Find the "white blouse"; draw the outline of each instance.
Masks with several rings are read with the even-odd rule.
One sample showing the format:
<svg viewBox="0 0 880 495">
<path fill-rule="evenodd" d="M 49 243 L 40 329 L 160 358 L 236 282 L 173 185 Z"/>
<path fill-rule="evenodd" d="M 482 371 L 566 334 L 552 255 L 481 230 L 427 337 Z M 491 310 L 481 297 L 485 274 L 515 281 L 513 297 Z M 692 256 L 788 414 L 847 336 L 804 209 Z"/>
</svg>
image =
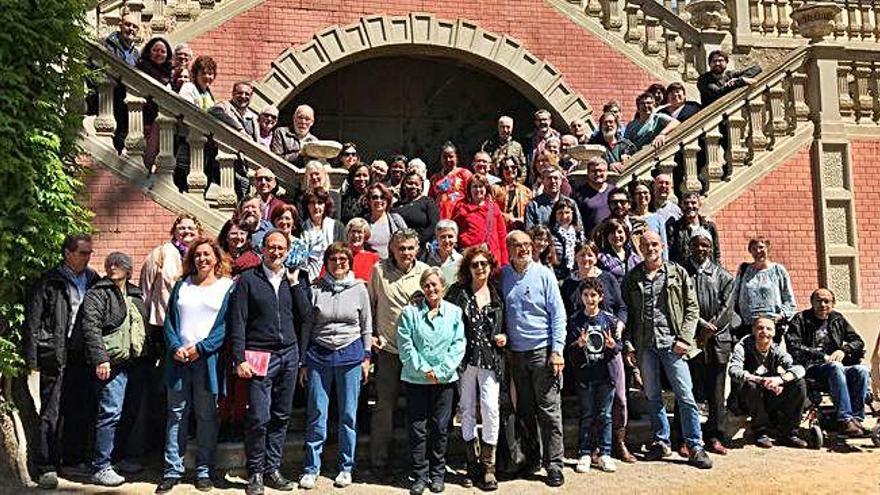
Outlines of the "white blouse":
<svg viewBox="0 0 880 495">
<path fill-rule="evenodd" d="M 178 293 L 177 306 L 179 317 L 179 329 L 183 345 L 188 346 L 199 342 L 205 339 L 213 327 L 226 295 L 233 284 L 232 280 L 226 277 L 218 279 L 215 283 L 204 287 L 193 284 L 189 277 L 182 284 Z"/>
</svg>

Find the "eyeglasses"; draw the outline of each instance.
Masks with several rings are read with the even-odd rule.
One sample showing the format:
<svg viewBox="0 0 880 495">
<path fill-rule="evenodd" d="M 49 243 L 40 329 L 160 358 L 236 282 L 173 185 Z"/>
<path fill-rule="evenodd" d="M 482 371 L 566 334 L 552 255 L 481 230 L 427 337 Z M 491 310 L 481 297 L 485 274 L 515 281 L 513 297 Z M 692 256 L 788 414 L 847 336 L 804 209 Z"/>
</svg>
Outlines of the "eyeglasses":
<svg viewBox="0 0 880 495">
<path fill-rule="evenodd" d="M 347 264 L 349 260 L 346 256 L 339 256 L 337 257 L 331 257 L 327 260 L 334 262 L 332 263 L 341 264 Z"/>
<path fill-rule="evenodd" d="M 833 300 L 825 298 L 816 298 L 815 301 L 819 303 L 825 304 L 829 304 L 833 303 Z"/>
<path fill-rule="evenodd" d="M 616 199 L 608 201 L 611 204 L 624 204 L 629 203 L 629 200 L 625 199 Z"/>
<path fill-rule="evenodd" d="M 380 200 L 384 201 L 385 199 L 385 197 L 381 195 L 371 195 L 370 198 L 370 200 L 377 201 L 375 200 Z"/>
<path fill-rule="evenodd" d="M 255 176 L 255 181 L 260 182 L 270 182 L 276 179 L 274 177 L 262 176 L 257 176 L 256 178 Z"/>
<path fill-rule="evenodd" d="M 489 262 L 485 260 L 477 260 L 471 262 L 470 265 L 471 268 L 479 268 L 491 266 Z"/>
<path fill-rule="evenodd" d="M 343 151 L 342 156 L 357 156 L 357 152 L 344 152 Z"/>
<path fill-rule="evenodd" d="M 522 249 L 531 248 L 532 244 L 529 242 L 519 242 L 515 243 L 512 243 L 511 246 L 515 249 Z"/>
<path fill-rule="evenodd" d="M 261 118 L 262 117 L 267 120 L 277 121 L 278 120 L 277 116 L 272 115 L 268 114 L 261 114 Z"/>
</svg>

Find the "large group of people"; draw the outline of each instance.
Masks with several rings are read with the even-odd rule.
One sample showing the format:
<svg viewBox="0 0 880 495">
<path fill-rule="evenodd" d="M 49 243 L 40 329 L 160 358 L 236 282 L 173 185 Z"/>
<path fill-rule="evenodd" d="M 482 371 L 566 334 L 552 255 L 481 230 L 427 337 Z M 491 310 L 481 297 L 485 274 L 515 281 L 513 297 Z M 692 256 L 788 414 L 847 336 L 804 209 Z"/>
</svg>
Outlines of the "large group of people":
<svg viewBox="0 0 880 495">
<path fill-rule="evenodd" d="M 728 379 L 733 411 L 752 417 L 752 439 L 758 447 L 806 446 L 797 434 L 809 380 L 829 388 L 842 433 L 863 435 L 868 378 L 863 340 L 835 307 L 834 293 L 823 287 L 812 293 L 809 310 L 798 312 L 788 271 L 770 259 L 770 240 L 756 236 L 747 246 L 752 258 L 731 275 L 721 264 L 718 228 L 702 214 L 698 192 L 672 199 L 673 177 L 664 174 L 617 189 L 606 179 L 641 146 L 657 146 L 691 109 L 682 86 L 654 87 L 639 97 L 637 118 L 624 126 L 618 102 L 610 102 L 593 137 L 578 119 L 564 135 L 552 128 L 549 111 L 535 112 L 535 132 L 527 147 L 512 139 L 513 118 L 500 116 L 497 136 L 486 141 L 466 167 L 452 142 L 441 145 L 436 174 L 429 176 L 424 161 L 399 156 L 365 165 L 354 143 L 346 143 L 333 166 L 308 158 L 300 150 L 313 136 L 314 111 L 304 104 L 296 109 L 291 127 L 275 128 L 277 109 L 253 115 L 247 110 L 251 85 L 237 83 L 230 101 L 216 106 L 209 90 L 217 65 L 205 57 L 193 58 L 188 49 L 157 42 L 144 54 L 155 64 L 162 58 L 181 94 L 305 169 L 301 187 L 283 194 L 272 170 L 240 175 L 240 204 L 216 239 L 206 234 L 195 217 L 180 214 L 170 229 L 170 239 L 155 248 L 141 266 L 139 285 L 132 284 L 133 260 L 119 251 L 106 257 L 103 278 L 89 267 L 93 243 L 90 235 L 72 235 L 63 242 L 63 261 L 36 281 L 27 314 L 24 353 L 29 368 L 40 371 L 40 429 L 34 459 L 41 487 L 55 488 L 59 469 L 86 473 L 96 485 L 117 486 L 143 460 L 129 447 L 150 420 L 152 382 L 164 384 L 164 472 L 155 492 L 166 493 L 182 480 L 189 427 L 196 426 L 195 486 L 204 492 L 213 488 L 218 437 L 237 420 L 245 443 L 248 495 L 295 487 L 280 469 L 296 387 L 305 388 L 305 459 L 297 486 L 313 489 L 321 472 L 330 411 L 336 410 L 339 448 L 334 486 L 347 487 L 355 477 L 359 411 L 364 384 L 372 380 L 376 399 L 370 413 L 370 467 L 383 481 L 391 473 L 394 418 L 401 392 L 405 393 L 412 494 L 444 491 L 448 434 L 457 405 L 466 457 L 464 485 L 496 490 L 499 472 L 528 477 L 543 468 L 547 486 L 564 485 L 562 393 L 573 390 L 580 411 L 575 472 L 616 471 L 616 461 L 637 462 L 626 441 L 628 391 L 640 387 L 646 394 L 652 437 L 642 459 L 659 462 L 676 450 L 693 466 L 707 470 L 731 446 L 725 427 Z M 709 56 L 714 76 L 700 79 L 704 99 L 750 82 L 747 75 L 728 75 L 724 52 Z M 136 25 L 127 15 L 110 40 L 128 62 Z M 607 155 L 579 163 L 564 150 L 587 141 L 606 143 Z M 340 192 L 330 190 L 327 167 L 345 167 L 349 172 Z M 662 394 L 665 387 L 675 395 L 674 421 L 670 422 Z M 567 172 L 585 168 L 586 183 L 572 189 Z M 708 421 L 702 425 L 698 402 L 708 402 Z"/>
</svg>

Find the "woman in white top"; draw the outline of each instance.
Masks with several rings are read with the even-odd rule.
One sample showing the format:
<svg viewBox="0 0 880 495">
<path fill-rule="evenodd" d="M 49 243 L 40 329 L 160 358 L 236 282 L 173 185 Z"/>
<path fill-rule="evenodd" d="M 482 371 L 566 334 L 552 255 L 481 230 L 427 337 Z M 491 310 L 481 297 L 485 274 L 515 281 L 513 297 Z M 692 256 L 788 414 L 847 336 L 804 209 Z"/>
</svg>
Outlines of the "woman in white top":
<svg viewBox="0 0 880 495">
<path fill-rule="evenodd" d="M 324 254 L 326 250 L 332 243 L 343 240 L 344 230 L 342 223 L 334 219 L 334 201 L 328 192 L 321 188 L 317 188 L 305 192 L 302 197 L 302 209 L 307 214 L 302 224 L 302 237 L 310 239 L 309 243 L 312 247 L 309 257 L 308 268 L 309 278 L 312 282 L 318 280 L 324 260 Z"/>
<path fill-rule="evenodd" d="M 210 87 L 216 76 L 217 71 L 216 62 L 209 56 L 198 56 L 191 66 L 191 80 L 182 84 L 178 93 L 183 98 L 204 112 L 208 112 L 215 103 Z M 189 191 L 187 178 L 191 167 L 190 145 L 185 136 L 178 136 L 175 159 L 176 163 L 172 178 L 180 193 Z M 212 171 L 209 175 L 209 182 L 219 183 L 219 174 Z M 195 128 L 190 128 L 190 132 L 196 133 Z"/>
<path fill-rule="evenodd" d="M 369 241 L 369 246 L 378 253 L 383 260 L 389 257 L 388 246 L 392 236 L 396 231 L 407 228 L 406 223 L 399 214 L 389 212 L 394 200 L 393 194 L 389 188 L 381 183 L 373 183 L 366 190 L 369 208 L 369 216 L 368 220 L 370 224 L 371 234 Z"/>
<path fill-rule="evenodd" d="M 191 245 L 184 262 L 184 274 L 172 290 L 165 322 L 165 339 L 167 348 L 166 381 L 168 396 L 164 474 L 156 492 L 163 493 L 171 490 L 183 477 L 189 415 L 192 409 L 196 418 L 198 450 L 196 456 L 196 487 L 203 492 L 211 488 L 219 423 L 216 404 L 220 392 L 217 354 L 222 346 L 225 335 L 225 315 L 229 296 L 233 283 L 229 276 L 231 264 L 213 239 L 200 238 Z"/>
</svg>

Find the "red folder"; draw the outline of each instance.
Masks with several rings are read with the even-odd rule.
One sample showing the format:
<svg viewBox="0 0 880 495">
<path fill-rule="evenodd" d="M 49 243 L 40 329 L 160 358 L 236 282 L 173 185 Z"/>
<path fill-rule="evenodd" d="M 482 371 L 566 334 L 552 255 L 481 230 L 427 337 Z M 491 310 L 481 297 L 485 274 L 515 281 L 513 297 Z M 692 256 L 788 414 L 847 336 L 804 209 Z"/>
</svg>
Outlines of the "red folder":
<svg viewBox="0 0 880 495">
<path fill-rule="evenodd" d="M 245 350 L 245 359 L 252 369 L 255 375 L 263 377 L 267 375 L 268 368 L 271 352 L 252 350 Z"/>
</svg>

